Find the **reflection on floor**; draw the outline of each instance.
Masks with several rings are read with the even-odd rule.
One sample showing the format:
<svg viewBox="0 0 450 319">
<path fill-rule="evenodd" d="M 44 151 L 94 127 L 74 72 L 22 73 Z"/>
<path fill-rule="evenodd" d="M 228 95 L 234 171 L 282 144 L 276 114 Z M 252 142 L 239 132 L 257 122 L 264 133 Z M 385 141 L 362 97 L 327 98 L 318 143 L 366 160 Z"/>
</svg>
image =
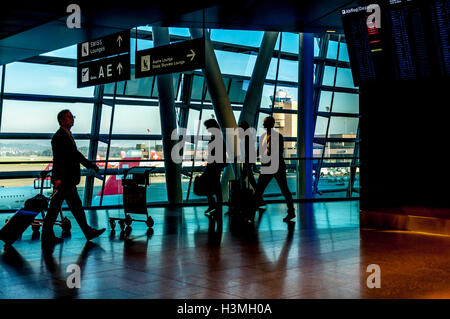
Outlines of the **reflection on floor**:
<svg viewBox="0 0 450 319">
<path fill-rule="evenodd" d="M 12 248 L 2 249 L 0 260 L 0 298 L 100 298 L 104 299 L 141 298 L 429 298 L 450 297 L 450 288 L 448 284 L 450 255 L 445 253 L 450 247 L 450 237 L 401 232 L 391 232 L 359 229 L 359 203 L 355 201 L 298 205 L 295 223 L 284 224 L 285 204 L 272 204 L 267 206 L 267 210 L 256 216 L 254 225 L 229 224 L 229 215 L 224 215 L 222 220 L 212 221 L 203 215 L 204 207 L 192 207 L 175 210 L 154 207 L 149 211 L 155 222 L 153 234 L 144 223 L 134 222 L 129 237 L 119 231 L 112 233 L 107 217 L 120 217 L 122 212 L 117 210 L 88 212 L 88 220 L 95 227 L 107 227 L 109 232 L 87 244 L 74 219 L 72 234 L 52 251 L 42 251 L 39 239 L 33 239 L 30 228 Z M 367 288 L 367 278 L 372 274 L 366 270 L 369 264 L 379 264 L 381 272 L 381 288 Z M 68 288 L 67 282 L 73 271 L 71 264 L 77 264 L 81 270 L 81 288 Z M 1 214 L 0 225 L 11 215 Z M 60 235 L 60 229 L 55 226 L 56 234 Z"/>
</svg>

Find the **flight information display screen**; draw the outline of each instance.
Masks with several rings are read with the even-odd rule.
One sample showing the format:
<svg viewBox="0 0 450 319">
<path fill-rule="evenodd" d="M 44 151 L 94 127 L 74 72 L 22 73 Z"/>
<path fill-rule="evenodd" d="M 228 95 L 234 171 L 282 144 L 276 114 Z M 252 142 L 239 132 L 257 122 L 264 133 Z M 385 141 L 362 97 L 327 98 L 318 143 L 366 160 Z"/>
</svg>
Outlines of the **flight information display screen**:
<svg viewBox="0 0 450 319">
<path fill-rule="evenodd" d="M 341 12 L 353 76 L 355 85 L 363 85 L 393 79 L 401 81 L 408 80 L 426 79 L 432 77 L 450 77 L 449 17 L 450 7 L 450 0 L 388 0 L 375 2 L 378 6 L 378 10 L 368 10 L 368 6 L 345 9 Z M 374 18 L 379 19 L 374 27 Z"/>
<path fill-rule="evenodd" d="M 345 34 L 350 62 L 351 66 L 354 85 L 357 86 L 374 82 L 376 80 L 375 67 L 374 61 L 371 50 L 371 46 L 369 38 L 371 30 L 367 27 L 367 20 L 368 16 L 365 5 L 354 8 L 346 9 L 342 10 L 342 15 Z M 376 39 L 380 41 L 377 49 L 381 49 L 381 39 Z"/>
<path fill-rule="evenodd" d="M 450 33 L 449 29 L 450 19 L 450 0 L 444 1 L 434 1 L 430 7 L 431 21 L 433 29 L 432 31 L 435 36 L 435 41 L 438 46 L 438 56 L 440 63 L 440 68 L 441 72 L 447 76 L 450 76 Z"/>
</svg>

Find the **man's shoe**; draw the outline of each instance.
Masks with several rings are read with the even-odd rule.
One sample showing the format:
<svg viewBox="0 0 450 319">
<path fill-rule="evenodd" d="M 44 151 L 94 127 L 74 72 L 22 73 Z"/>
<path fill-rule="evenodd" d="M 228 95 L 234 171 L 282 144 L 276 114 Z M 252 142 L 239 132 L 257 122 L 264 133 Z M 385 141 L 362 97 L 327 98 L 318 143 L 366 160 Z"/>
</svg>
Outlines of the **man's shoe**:
<svg viewBox="0 0 450 319">
<path fill-rule="evenodd" d="M 215 213 L 216 209 L 214 207 L 212 210 L 208 210 L 205 212 L 205 216 L 209 218 L 209 217 L 213 217 Z"/>
<path fill-rule="evenodd" d="M 206 216 L 209 218 L 216 218 L 222 215 L 222 209 L 220 208 L 215 208 L 215 209 L 207 213 L 205 213 L 205 217 Z"/>
<path fill-rule="evenodd" d="M 104 228 L 100 229 L 91 229 L 91 231 L 87 234 L 86 235 L 86 239 L 89 241 L 101 235 L 106 229 L 107 228 Z"/>
<path fill-rule="evenodd" d="M 209 216 L 210 213 L 216 209 L 217 208 L 213 206 L 209 206 L 207 210 L 206 210 L 204 214 L 206 215 L 204 216 Z"/>
<path fill-rule="evenodd" d="M 287 216 L 283 218 L 283 222 L 288 222 L 294 218 L 296 217 L 295 210 L 291 209 L 288 209 L 288 213 Z"/>
</svg>

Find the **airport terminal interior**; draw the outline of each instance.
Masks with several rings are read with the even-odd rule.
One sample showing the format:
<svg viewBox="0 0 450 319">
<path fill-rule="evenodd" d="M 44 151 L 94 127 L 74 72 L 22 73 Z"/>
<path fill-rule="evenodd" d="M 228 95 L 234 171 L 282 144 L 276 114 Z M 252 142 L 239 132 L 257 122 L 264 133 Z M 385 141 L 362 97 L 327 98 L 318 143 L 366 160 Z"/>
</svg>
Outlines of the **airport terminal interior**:
<svg viewBox="0 0 450 319">
<path fill-rule="evenodd" d="M 30 6 L 27 10 L 12 6 L 0 15 L 0 228 L 4 226 L 28 199 L 40 193 L 50 198 L 53 189 L 50 178 L 41 172 L 51 172 L 53 158 L 51 140 L 58 128 L 57 113 L 68 108 L 74 116 L 72 132 L 78 150 L 101 169 L 97 174 L 81 166 L 81 181 L 77 187 L 90 227 L 107 229 L 100 237 L 87 241 L 65 202 L 54 227 L 55 234 L 64 241 L 45 250 L 41 244 L 41 223 L 35 222 L 11 245 L 0 248 L 0 299 L 48 299 L 69 298 L 92 299 L 227 299 L 268 298 L 279 299 L 450 298 L 450 256 L 445 253 L 450 248 L 448 203 L 433 210 L 428 204 L 404 203 L 409 207 L 387 204 L 385 208 L 365 200 L 364 188 L 375 174 L 368 176 L 364 186 L 364 169 L 376 164 L 374 158 L 362 161 L 360 148 L 369 149 L 377 134 L 366 131 L 364 140 L 360 138 L 360 120 L 369 113 L 361 109 L 371 93 L 361 77 L 356 83 L 353 46 L 357 42 L 343 25 L 343 8 L 358 8 L 364 1 L 309 1 L 296 5 L 281 0 L 278 7 L 269 1 L 244 1 L 241 13 L 231 8 L 237 1 L 202 3 L 191 8 L 184 4 L 171 14 L 167 7 L 124 8 L 119 6 L 101 10 L 101 6 L 80 1 L 81 27 L 69 26 L 71 17 L 65 6 Z M 222 127 L 234 128 L 245 119 L 256 129 L 257 143 L 262 139 L 264 118 L 273 115 L 276 130 L 284 136 L 283 157 L 286 163 L 287 184 L 294 199 L 295 219 L 283 221 L 288 211 L 285 198 L 274 178 L 265 189 L 263 205 L 256 209 L 254 218 L 241 220 L 233 210 L 230 181 L 239 178 L 239 164 L 229 163 L 222 172 L 223 213 L 206 217 L 207 197 L 194 194 L 194 181 L 208 166 L 208 133 L 203 124 L 207 119 L 216 119 Z M 85 66 L 80 59 L 81 44 L 125 32 L 129 43 L 129 79 L 113 82 L 85 85 L 80 70 Z M 189 41 L 204 37 L 204 60 L 201 68 L 137 77 L 138 52 Z M 379 163 L 379 182 L 370 183 L 365 192 L 374 185 L 387 187 L 400 177 L 416 174 L 412 164 L 404 169 Z M 136 210 L 126 189 L 134 177 L 142 177 L 145 185 L 141 194 L 145 204 Z M 182 131 L 186 134 L 181 163 L 173 165 L 170 151 L 172 128 L 177 142 Z M 80 287 L 70 287 L 67 280 L 71 264 L 78 266 L 81 274 Z M 383 140 L 375 146 L 392 150 L 396 139 L 383 139 L 390 133 L 382 132 Z M 262 171 L 259 157 L 252 171 L 257 181 Z M 449 1 L 429 1 L 442 4 L 448 20 Z M 392 154 L 378 148 L 384 159 Z"/>
</svg>

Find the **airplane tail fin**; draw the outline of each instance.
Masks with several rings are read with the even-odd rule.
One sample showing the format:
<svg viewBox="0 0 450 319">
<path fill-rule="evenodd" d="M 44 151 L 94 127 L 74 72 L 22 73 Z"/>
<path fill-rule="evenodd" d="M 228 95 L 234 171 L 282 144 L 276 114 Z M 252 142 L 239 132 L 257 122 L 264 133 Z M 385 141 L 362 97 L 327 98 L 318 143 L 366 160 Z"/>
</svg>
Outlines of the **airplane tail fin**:
<svg viewBox="0 0 450 319">
<path fill-rule="evenodd" d="M 122 179 L 122 175 L 111 175 L 107 180 L 105 184 L 104 196 L 113 195 L 123 195 Z M 119 168 L 128 169 L 140 165 L 141 156 L 136 156 L 136 154 L 130 154 L 122 158 L 125 160 L 133 160 L 129 162 L 122 162 L 119 164 Z M 97 196 L 101 196 L 101 189 L 97 195 Z"/>
<path fill-rule="evenodd" d="M 104 196 L 113 195 L 123 195 L 122 180 L 120 175 L 111 175 L 107 180 L 105 184 L 104 195 Z M 100 189 L 97 195 L 97 196 L 101 196 L 101 189 Z"/>
</svg>

